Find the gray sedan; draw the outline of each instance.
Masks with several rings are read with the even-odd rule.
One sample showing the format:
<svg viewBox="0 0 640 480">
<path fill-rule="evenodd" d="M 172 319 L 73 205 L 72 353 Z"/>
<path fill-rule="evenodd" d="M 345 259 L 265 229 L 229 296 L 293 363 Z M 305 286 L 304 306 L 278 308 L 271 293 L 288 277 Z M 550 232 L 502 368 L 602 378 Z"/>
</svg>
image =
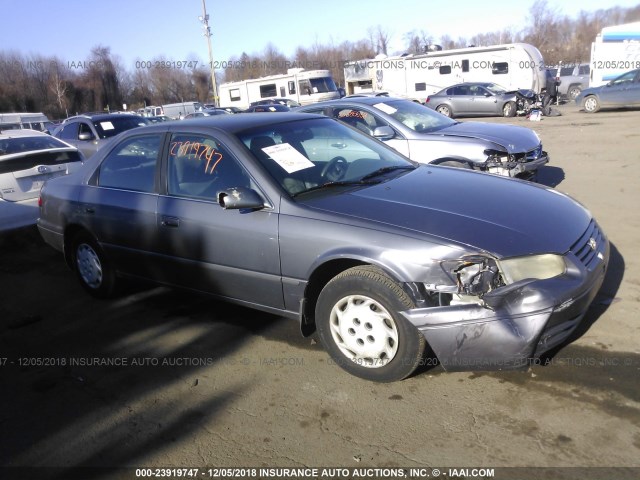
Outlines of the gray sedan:
<svg viewBox="0 0 640 480">
<path fill-rule="evenodd" d="M 463 170 L 416 164 L 373 138 L 323 116 L 293 113 L 260 113 L 197 119 L 130 130 L 89 160 L 79 172 L 47 182 L 43 188 L 39 229 L 46 242 L 62 252 L 86 291 L 101 298 L 113 294 L 121 276 L 131 276 L 210 294 L 224 300 L 298 320 L 305 336 L 315 332 L 336 363 L 353 375 L 379 382 L 399 380 L 411 374 L 430 355 L 435 355 L 446 370 L 526 368 L 530 360 L 563 343 L 579 324 L 603 281 L 609 256 L 609 243 L 589 212 L 569 197 L 538 185 Z"/>
<path fill-rule="evenodd" d="M 584 89 L 575 99 L 577 105 L 582 107 L 586 113 L 594 113 L 598 111 L 602 108 L 608 108 L 635 107 L 640 106 L 640 69 L 627 72 L 612 80 L 608 83 L 602 86 Z"/>
<path fill-rule="evenodd" d="M 455 85 L 446 88 L 435 94 L 428 96 L 425 105 L 448 117 L 467 116 L 497 116 L 512 117 L 516 115 L 516 97 L 514 92 L 508 92 L 502 87 L 494 83 L 484 82 L 472 83 L 468 82 Z"/>
<path fill-rule="evenodd" d="M 318 103 L 296 109 L 300 112 L 320 113 L 337 119 L 381 140 L 415 161 L 476 170 L 506 176 L 535 180 L 538 168 L 549 162 L 549 157 L 536 133 L 532 130 L 524 127 L 476 122 L 457 122 L 417 103 L 407 100 L 388 97 L 348 98 Z"/>
</svg>

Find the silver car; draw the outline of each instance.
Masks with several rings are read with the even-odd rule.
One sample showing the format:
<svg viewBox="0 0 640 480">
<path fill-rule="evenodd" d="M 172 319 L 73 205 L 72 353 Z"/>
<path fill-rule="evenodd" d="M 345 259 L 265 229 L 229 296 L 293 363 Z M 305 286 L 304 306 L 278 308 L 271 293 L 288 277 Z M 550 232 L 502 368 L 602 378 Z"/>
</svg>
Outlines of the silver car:
<svg viewBox="0 0 640 480">
<path fill-rule="evenodd" d="M 476 122 L 457 122 L 415 102 L 394 98 L 361 97 L 363 98 L 350 98 L 318 103 L 296 109 L 301 112 L 320 113 L 335 118 L 379 139 L 413 160 L 420 162 L 469 169 L 530 180 L 535 180 L 539 168 L 549 162 L 549 155 L 543 150 L 541 141 L 534 131 L 524 127 Z"/>
<path fill-rule="evenodd" d="M 514 92 L 508 92 L 502 87 L 496 84 L 487 82 L 467 82 L 448 87 L 430 96 L 426 100 L 425 105 L 448 117 L 473 116 L 497 116 L 512 117 L 516 115 L 516 96 Z"/>
<path fill-rule="evenodd" d="M 634 107 L 640 106 L 640 69 L 636 69 L 625 73 L 612 80 L 606 84 L 598 87 L 588 88 L 581 91 L 575 99 L 576 104 L 582 108 L 586 113 L 594 113 L 603 108 L 611 108 Z"/>
<path fill-rule="evenodd" d="M 81 164 L 84 158 L 78 149 L 45 133 L 32 130 L 12 130 L 0 132 L 0 200 L 12 202 L 36 199 L 44 182 L 52 178 L 70 173 L 77 169 Z"/>
<path fill-rule="evenodd" d="M 131 276 L 214 295 L 220 299 L 298 320 L 304 335 L 316 333 L 335 362 L 350 373 L 369 380 L 387 382 L 408 377 L 433 352 L 446 370 L 526 368 L 531 360 L 566 341 L 582 319 L 603 280 L 609 257 L 609 242 L 587 209 L 563 194 L 535 184 L 468 171 L 414 163 L 375 139 L 324 116 L 291 113 L 230 115 L 157 125 L 128 131 L 86 163 L 78 173 L 47 182 L 42 190 L 39 229 L 46 242 L 62 252 L 85 290 L 101 298 L 113 294 L 120 277 Z"/>
<path fill-rule="evenodd" d="M 147 125 L 151 123 L 145 118 L 137 115 L 112 113 L 98 113 L 96 114 L 84 114 L 68 118 L 53 131 L 52 135 L 65 141 L 75 146 L 80 149 L 86 158 L 90 157 L 118 134 L 129 129 Z"/>
</svg>

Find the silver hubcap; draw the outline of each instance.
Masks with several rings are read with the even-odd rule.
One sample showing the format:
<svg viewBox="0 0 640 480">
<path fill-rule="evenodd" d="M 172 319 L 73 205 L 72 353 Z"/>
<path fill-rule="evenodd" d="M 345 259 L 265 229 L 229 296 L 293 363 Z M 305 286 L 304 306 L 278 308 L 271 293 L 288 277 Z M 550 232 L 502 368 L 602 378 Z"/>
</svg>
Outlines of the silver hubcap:
<svg viewBox="0 0 640 480">
<path fill-rule="evenodd" d="M 343 298 L 334 305 L 330 315 L 330 326 L 332 336 L 337 346 L 346 357 L 359 365 L 369 368 L 378 368 L 387 364 L 395 357 L 398 347 L 398 333 L 395 322 L 387 310 L 379 303 L 369 297 L 358 295 L 351 295 Z"/>
<path fill-rule="evenodd" d="M 444 115 L 449 116 L 449 109 L 446 107 L 439 107 L 438 110 L 438 112 Z"/>
<path fill-rule="evenodd" d="M 84 243 L 78 246 L 76 254 L 77 267 L 81 277 L 88 286 L 92 288 L 99 288 L 102 283 L 102 268 L 100 260 L 98 256 L 92 247 Z"/>
<path fill-rule="evenodd" d="M 512 106 L 510 105 L 512 104 L 505 104 L 503 111 L 504 115 L 507 116 L 511 113 Z"/>
<path fill-rule="evenodd" d="M 585 109 L 588 109 L 586 110 L 591 111 L 595 109 L 596 107 L 596 101 L 592 98 L 588 98 L 585 102 Z"/>
</svg>

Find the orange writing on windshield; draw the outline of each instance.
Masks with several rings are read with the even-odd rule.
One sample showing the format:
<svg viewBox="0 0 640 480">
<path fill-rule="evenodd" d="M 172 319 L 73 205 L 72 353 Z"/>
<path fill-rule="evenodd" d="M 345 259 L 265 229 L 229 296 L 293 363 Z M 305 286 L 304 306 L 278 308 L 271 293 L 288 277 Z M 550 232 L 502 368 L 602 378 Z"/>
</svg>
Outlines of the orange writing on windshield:
<svg viewBox="0 0 640 480">
<path fill-rule="evenodd" d="M 170 150 L 170 156 L 186 156 L 190 158 L 201 160 L 206 159 L 205 169 L 205 173 L 212 174 L 218 164 L 222 159 L 223 155 L 213 147 L 203 143 L 186 141 L 184 142 L 172 142 Z"/>
</svg>

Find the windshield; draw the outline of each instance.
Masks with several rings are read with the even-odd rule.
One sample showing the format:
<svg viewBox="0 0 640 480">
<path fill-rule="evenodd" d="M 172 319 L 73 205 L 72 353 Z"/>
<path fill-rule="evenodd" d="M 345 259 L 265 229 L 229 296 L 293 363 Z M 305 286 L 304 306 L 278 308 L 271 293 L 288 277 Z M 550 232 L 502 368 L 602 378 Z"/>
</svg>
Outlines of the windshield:
<svg viewBox="0 0 640 480">
<path fill-rule="evenodd" d="M 99 136 L 99 138 L 104 139 L 113 137 L 124 131 L 141 126 L 147 125 L 151 122 L 142 117 L 127 115 L 124 114 L 120 116 L 108 118 L 107 120 L 95 121 L 94 125 Z"/>
<path fill-rule="evenodd" d="M 366 135 L 353 130 L 334 120 L 324 118 L 272 124 L 243 132 L 237 135 L 262 166 L 292 197 L 311 191 L 316 191 L 326 187 L 326 191 L 334 192 L 339 190 L 331 187 L 366 185 L 373 184 L 415 168 L 415 164 L 380 142 Z"/>
<path fill-rule="evenodd" d="M 313 78 L 309 79 L 313 93 L 324 93 L 333 92 L 337 91 L 337 88 L 332 77 L 322 77 L 320 78 Z"/>
<path fill-rule="evenodd" d="M 436 131 L 458 123 L 440 114 L 429 108 L 418 103 L 406 100 L 395 100 L 391 101 L 382 101 L 372 106 L 391 116 L 409 128 L 420 133 L 426 133 Z"/>
<path fill-rule="evenodd" d="M 491 84 L 486 85 L 485 88 L 494 94 L 499 94 L 506 93 L 506 89 L 499 85 L 491 83 Z"/>
</svg>

